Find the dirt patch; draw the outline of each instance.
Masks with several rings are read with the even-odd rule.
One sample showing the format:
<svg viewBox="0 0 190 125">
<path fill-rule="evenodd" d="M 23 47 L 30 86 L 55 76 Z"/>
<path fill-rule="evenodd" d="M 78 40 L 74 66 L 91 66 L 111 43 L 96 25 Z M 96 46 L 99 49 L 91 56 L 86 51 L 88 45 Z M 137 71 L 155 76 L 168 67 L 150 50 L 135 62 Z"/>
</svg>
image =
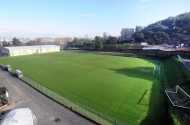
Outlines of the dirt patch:
<svg viewBox="0 0 190 125">
<path fill-rule="evenodd" d="M 144 72 L 152 72 L 149 70 L 141 70 Z"/>
<path fill-rule="evenodd" d="M 103 59 L 101 58 L 87 58 L 84 60 L 91 61 L 98 61 Z"/>
</svg>

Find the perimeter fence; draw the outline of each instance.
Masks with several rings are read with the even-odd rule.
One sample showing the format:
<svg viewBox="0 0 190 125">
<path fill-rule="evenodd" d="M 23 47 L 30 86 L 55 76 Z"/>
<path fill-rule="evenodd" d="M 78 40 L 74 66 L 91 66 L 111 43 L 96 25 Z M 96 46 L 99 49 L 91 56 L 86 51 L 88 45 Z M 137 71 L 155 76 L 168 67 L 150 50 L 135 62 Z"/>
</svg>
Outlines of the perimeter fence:
<svg viewBox="0 0 190 125">
<path fill-rule="evenodd" d="M 86 106 L 80 104 L 62 96 L 51 90 L 45 87 L 31 79 L 25 76 L 21 77 L 23 78 L 18 78 L 20 79 L 31 86 L 47 96 L 58 102 L 63 105 L 76 112 L 100 124 L 105 125 L 128 125 L 127 123 L 123 122 L 112 117 L 106 115 L 102 113 L 92 109 Z M 0 65 L 2 68 L 6 68 L 6 65 L 0 63 Z M 15 71 L 13 70 L 9 71 L 11 74 L 15 75 Z"/>
</svg>

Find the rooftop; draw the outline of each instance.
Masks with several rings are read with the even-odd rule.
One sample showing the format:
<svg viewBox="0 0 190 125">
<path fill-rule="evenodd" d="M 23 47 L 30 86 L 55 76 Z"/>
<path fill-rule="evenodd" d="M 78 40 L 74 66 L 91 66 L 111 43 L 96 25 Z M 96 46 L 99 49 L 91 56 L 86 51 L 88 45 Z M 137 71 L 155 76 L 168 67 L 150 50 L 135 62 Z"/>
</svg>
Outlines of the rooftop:
<svg viewBox="0 0 190 125">
<path fill-rule="evenodd" d="M 17 46 L 9 47 L 5 47 L 3 48 L 10 49 L 26 49 L 37 48 L 41 48 L 54 47 L 60 47 L 56 45 L 36 45 L 34 46 Z"/>
</svg>

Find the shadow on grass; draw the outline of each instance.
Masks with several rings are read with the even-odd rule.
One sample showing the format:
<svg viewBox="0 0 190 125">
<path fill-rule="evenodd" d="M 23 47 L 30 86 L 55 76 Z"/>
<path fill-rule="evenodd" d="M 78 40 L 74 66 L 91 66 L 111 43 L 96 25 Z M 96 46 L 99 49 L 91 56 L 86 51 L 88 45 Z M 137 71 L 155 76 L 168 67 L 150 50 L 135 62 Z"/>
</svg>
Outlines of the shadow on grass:
<svg viewBox="0 0 190 125">
<path fill-rule="evenodd" d="M 137 104 L 140 104 L 141 100 L 143 99 L 147 92 L 147 90 L 145 90 L 144 94 L 142 96 L 139 100 Z"/>
<path fill-rule="evenodd" d="M 134 67 L 136 68 L 131 68 L 113 69 L 109 69 L 114 71 L 116 71 L 115 72 L 126 76 L 135 78 L 140 79 L 138 78 L 147 80 L 152 81 L 152 86 L 151 90 L 143 90 L 145 91 L 142 95 L 138 102 L 135 102 L 138 104 L 142 106 L 148 107 L 148 112 L 143 112 L 143 113 L 145 117 L 144 119 L 140 119 L 140 115 L 138 121 L 134 121 L 135 124 L 146 125 L 163 125 L 168 124 L 167 113 L 167 103 L 166 96 L 164 92 L 164 89 L 161 82 L 163 82 L 162 78 L 158 74 L 153 75 L 153 67 Z M 142 102 L 143 99 L 146 94 L 149 94 L 150 97 L 149 98 L 148 103 Z"/>
</svg>

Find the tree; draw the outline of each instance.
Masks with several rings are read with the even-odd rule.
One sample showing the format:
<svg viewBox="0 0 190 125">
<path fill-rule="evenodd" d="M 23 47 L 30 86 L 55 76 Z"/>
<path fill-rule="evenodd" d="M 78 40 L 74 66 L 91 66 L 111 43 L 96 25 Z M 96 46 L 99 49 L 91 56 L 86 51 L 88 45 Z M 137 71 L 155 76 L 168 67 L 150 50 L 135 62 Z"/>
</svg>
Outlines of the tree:
<svg viewBox="0 0 190 125">
<path fill-rule="evenodd" d="M 26 45 L 30 46 L 31 45 L 36 45 L 36 42 L 34 40 L 31 40 L 27 41 Z"/>
<path fill-rule="evenodd" d="M 20 46 L 26 46 L 26 42 L 20 42 Z"/>
<path fill-rule="evenodd" d="M 132 38 L 134 34 L 134 29 L 132 28 L 122 28 L 121 35 L 122 40 L 127 40 L 132 39 Z"/>
<path fill-rule="evenodd" d="M 103 49 L 103 45 L 102 40 L 99 36 L 96 36 L 95 39 L 95 49 L 99 51 Z"/>
<path fill-rule="evenodd" d="M 69 38 L 67 38 L 67 40 L 68 42 L 67 42 L 68 46 L 75 46 L 75 47 L 84 47 L 84 46 L 88 46 L 89 45 L 92 44 L 92 40 L 89 39 L 88 38 L 76 38 L 75 36 L 74 39 L 72 41 L 69 40 Z M 68 41 L 69 40 L 69 41 Z M 70 41 L 70 42 L 69 41 Z"/>
<path fill-rule="evenodd" d="M 150 31 L 146 31 L 144 34 L 144 38 L 147 40 L 145 41 L 152 44 L 154 40 L 154 32 Z"/>
<path fill-rule="evenodd" d="M 36 45 L 41 45 L 42 43 L 42 39 L 41 38 L 37 38 L 36 40 L 35 38 Z"/>
<path fill-rule="evenodd" d="M 21 42 L 20 41 L 20 40 L 15 37 L 14 37 L 12 42 L 15 46 L 19 46 Z"/>
<path fill-rule="evenodd" d="M 136 26 L 135 31 L 137 33 L 141 32 L 144 28 L 143 26 Z"/>
<path fill-rule="evenodd" d="M 181 28 L 180 29 L 177 25 L 176 27 L 175 25 L 174 30 L 177 34 L 178 33 L 180 32 Z"/>
<path fill-rule="evenodd" d="M 117 41 L 117 37 L 113 37 L 111 36 L 107 39 L 106 43 L 111 44 L 115 44 Z"/>
<path fill-rule="evenodd" d="M 54 44 L 57 45 L 62 46 L 60 47 L 65 47 L 65 46 L 68 44 L 66 43 L 71 41 L 71 38 L 67 37 L 63 38 L 59 37 L 61 38 L 57 38 L 54 40 Z"/>
<path fill-rule="evenodd" d="M 167 33 L 160 31 L 156 32 L 156 34 L 154 36 L 154 38 L 156 42 L 156 44 L 160 44 L 164 42 L 169 39 L 169 35 Z"/>
<path fill-rule="evenodd" d="M 140 33 L 136 35 L 135 40 L 137 42 L 142 42 L 144 39 L 144 34 L 142 33 Z"/>
<path fill-rule="evenodd" d="M 122 42 L 122 39 L 120 35 L 117 39 L 118 44 L 119 43 Z"/>
<path fill-rule="evenodd" d="M 2 42 L 3 46 L 4 47 L 8 46 L 8 43 L 5 41 Z"/>
<path fill-rule="evenodd" d="M 118 38 L 116 37 L 111 36 L 107 39 L 106 43 L 107 43 L 111 45 L 115 44 L 116 49 L 117 48 L 117 44 Z"/>
<path fill-rule="evenodd" d="M 104 43 L 107 41 L 108 37 L 107 33 L 105 32 L 104 31 L 103 36 Z"/>
<path fill-rule="evenodd" d="M 74 37 L 73 42 L 72 42 L 74 45 L 75 46 L 78 42 L 79 41 L 78 38 Z"/>
</svg>

